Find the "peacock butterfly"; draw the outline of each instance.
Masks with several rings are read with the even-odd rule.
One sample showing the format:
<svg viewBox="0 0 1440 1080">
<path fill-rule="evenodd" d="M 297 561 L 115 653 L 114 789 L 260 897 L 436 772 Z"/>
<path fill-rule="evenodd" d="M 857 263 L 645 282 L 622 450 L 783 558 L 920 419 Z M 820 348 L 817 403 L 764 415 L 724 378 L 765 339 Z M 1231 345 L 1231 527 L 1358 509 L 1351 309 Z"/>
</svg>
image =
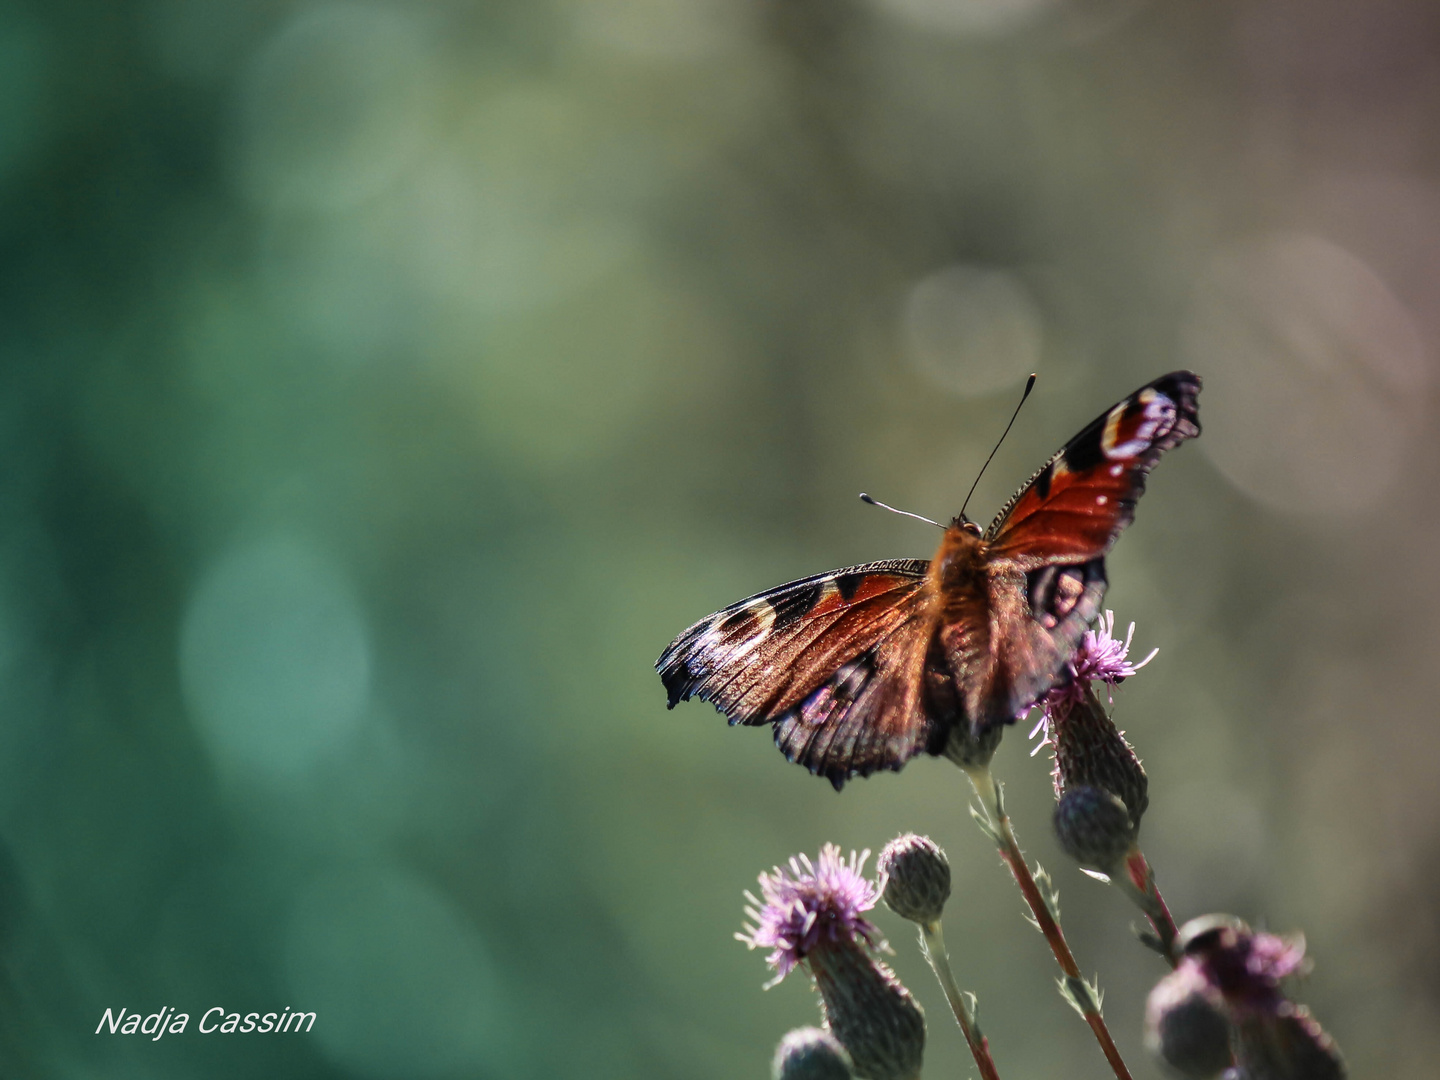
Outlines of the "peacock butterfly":
<svg viewBox="0 0 1440 1080">
<path fill-rule="evenodd" d="M 773 724 L 775 742 L 788 759 L 828 778 L 838 791 L 849 777 L 900 767 L 919 753 L 955 755 L 957 741 L 973 741 L 1017 719 L 1044 693 L 1069 677 L 1069 663 L 1084 631 L 1098 614 L 1107 582 L 1103 557 L 1132 519 L 1148 473 L 1163 452 L 1200 433 L 1197 402 L 1202 380 L 1191 372 L 1177 370 L 1136 390 L 1084 428 L 1033 475 L 983 531 L 962 513 L 951 522 L 933 559 L 890 560 L 850 567 L 788 583 L 740 601 L 697 622 L 668 645 L 656 665 L 672 706 L 693 696 L 713 703 L 734 724 Z"/>
</svg>

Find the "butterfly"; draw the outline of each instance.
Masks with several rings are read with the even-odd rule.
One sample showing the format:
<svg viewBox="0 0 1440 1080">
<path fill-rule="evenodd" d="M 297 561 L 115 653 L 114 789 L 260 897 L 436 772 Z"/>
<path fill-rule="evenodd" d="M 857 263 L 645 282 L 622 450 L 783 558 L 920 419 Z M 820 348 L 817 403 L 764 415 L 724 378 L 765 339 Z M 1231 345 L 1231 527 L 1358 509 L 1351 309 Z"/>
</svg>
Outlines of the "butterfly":
<svg viewBox="0 0 1440 1080">
<path fill-rule="evenodd" d="M 1070 678 L 1068 667 L 1083 634 L 1098 614 L 1107 582 L 1103 558 L 1132 519 L 1147 476 L 1163 452 L 1200 433 L 1197 403 L 1202 381 L 1189 371 L 1175 371 L 1142 386 L 1081 430 L 1019 489 L 984 532 L 962 513 L 951 522 L 933 559 L 888 560 L 850 567 L 794 581 L 744 599 L 693 624 L 667 647 L 656 664 L 671 707 L 694 696 L 714 704 L 733 724 L 772 725 L 776 744 L 789 760 L 829 779 L 838 791 L 849 777 L 900 767 L 919 753 L 955 755 L 957 740 L 995 736 L 1052 687 Z"/>
</svg>

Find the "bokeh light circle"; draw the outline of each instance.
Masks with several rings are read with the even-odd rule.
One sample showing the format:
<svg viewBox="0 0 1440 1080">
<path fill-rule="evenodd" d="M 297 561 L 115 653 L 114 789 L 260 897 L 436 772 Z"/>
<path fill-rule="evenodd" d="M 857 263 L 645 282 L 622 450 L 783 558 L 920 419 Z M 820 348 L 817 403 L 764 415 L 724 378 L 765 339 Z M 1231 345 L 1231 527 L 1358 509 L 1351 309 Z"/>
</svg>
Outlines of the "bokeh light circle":
<svg viewBox="0 0 1440 1080">
<path fill-rule="evenodd" d="M 1239 243 L 1217 254 L 1197 284 L 1182 336 L 1183 361 L 1205 377 L 1203 448 L 1226 477 L 1245 494 L 1273 508 L 1293 512 L 1339 513 L 1364 511 L 1380 500 L 1398 473 L 1419 418 L 1420 395 L 1428 379 L 1425 342 L 1411 314 L 1370 267 L 1341 246 L 1311 233 L 1277 233 Z"/>
<path fill-rule="evenodd" d="M 993 36 L 1017 31 L 1039 19 L 1044 13 L 1058 6 L 1059 0 L 875 0 L 877 6 L 922 29 L 961 36 Z"/>
<path fill-rule="evenodd" d="M 449 901 L 424 882 L 398 870 L 376 868 L 324 875 L 303 887 L 293 902 L 286 925 L 285 966 L 292 1007 L 319 1014 L 313 1034 L 324 1053 L 339 1065 L 362 1076 L 379 1080 L 469 1075 L 506 1075 L 504 1005 L 499 977 L 481 938 Z"/>
<path fill-rule="evenodd" d="M 222 557 L 203 577 L 190 600 L 181 632 L 180 668 L 185 695 L 210 750 L 222 767 L 248 774 L 283 778 L 302 772 L 352 736 L 369 698 L 370 654 L 364 616 L 348 582 L 333 563 L 306 542 L 282 534 L 244 545 Z"/>
<path fill-rule="evenodd" d="M 256 201 L 278 210 L 342 210 L 381 192 L 416 162 L 426 138 L 430 100 L 428 51 L 417 18 L 394 8 L 357 4 L 331 4 L 303 10 L 257 55 L 242 83 L 238 138 L 240 176 L 243 190 Z"/>
<path fill-rule="evenodd" d="M 637 59 L 680 62 L 698 61 L 742 47 L 754 16 L 746 5 L 738 5 L 722 0 L 579 0 L 570 8 L 575 28 L 585 40 Z"/>
<path fill-rule="evenodd" d="M 1039 306 L 1022 281 L 1004 270 L 952 264 L 922 279 L 911 288 L 903 306 L 902 325 L 907 354 L 920 374 L 936 387 L 960 396 L 983 396 L 1015 385 L 1038 366 L 1043 342 L 1043 321 Z"/>
</svg>

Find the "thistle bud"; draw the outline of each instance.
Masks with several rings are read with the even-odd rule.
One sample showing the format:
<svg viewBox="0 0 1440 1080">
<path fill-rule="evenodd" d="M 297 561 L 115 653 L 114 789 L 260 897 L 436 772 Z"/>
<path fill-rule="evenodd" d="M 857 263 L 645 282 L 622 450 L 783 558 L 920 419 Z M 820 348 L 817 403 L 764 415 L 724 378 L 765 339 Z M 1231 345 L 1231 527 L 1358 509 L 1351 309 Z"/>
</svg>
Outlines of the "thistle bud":
<svg viewBox="0 0 1440 1080">
<path fill-rule="evenodd" d="M 857 1074 L 872 1080 L 917 1080 L 921 1072 L 926 1032 L 922 1009 L 890 969 L 857 946 L 818 950 L 810 955 L 809 964 L 822 999 L 825 1024 L 850 1054 Z"/>
<path fill-rule="evenodd" d="M 913 834 L 906 834 L 892 840 L 881 852 L 877 865 L 883 899 L 890 908 L 902 917 L 923 926 L 931 926 L 939 921 L 951 891 L 951 872 L 945 852 L 929 838 Z"/>
<path fill-rule="evenodd" d="M 1181 1076 L 1195 1080 L 1207 1080 L 1222 1073 L 1231 1063 L 1231 1027 L 1226 1015 L 1223 1000 L 1194 962 L 1186 961 L 1157 983 L 1148 998 L 1146 1010 L 1146 1046 Z"/>
<path fill-rule="evenodd" d="M 952 726 L 943 751 L 943 755 L 963 769 L 987 769 L 997 750 L 1005 730 L 1006 724 L 974 725 L 962 720 Z M 932 678 L 926 685 L 932 689 L 937 685 Z M 940 690 L 940 694 L 949 693 L 953 697 L 953 690 Z"/>
<path fill-rule="evenodd" d="M 1069 789 L 1084 786 L 1099 788 L 1119 796 L 1136 830 L 1148 804 L 1148 778 L 1138 758 L 1088 684 L 1081 689 L 1078 700 L 1066 696 L 1048 705 L 1054 754 L 1053 780 L 1058 798 Z"/>
<path fill-rule="evenodd" d="M 1053 822 L 1056 834 L 1063 849 L 1082 866 L 1113 875 L 1135 844 L 1135 835 L 1131 817 L 1124 802 L 1109 791 L 1090 786 L 1079 786 L 1067 790 L 1056 806 Z"/>
<path fill-rule="evenodd" d="M 772 1077 L 776 1080 L 850 1080 L 854 1075 L 849 1054 L 830 1032 L 811 1027 L 790 1030 L 782 1039 L 777 1048 L 772 1065 Z"/>
<path fill-rule="evenodd" d="M 1334 1041 L 1313 1018 L 1305 1007 L 1286 1001 L 1272 1014 L 1256 1013 L 1240 1023 L 1236 1057 L 1247 1080 L 1344 1080 L 1346 1073 L 1342 1058 Z"/>
</svg>

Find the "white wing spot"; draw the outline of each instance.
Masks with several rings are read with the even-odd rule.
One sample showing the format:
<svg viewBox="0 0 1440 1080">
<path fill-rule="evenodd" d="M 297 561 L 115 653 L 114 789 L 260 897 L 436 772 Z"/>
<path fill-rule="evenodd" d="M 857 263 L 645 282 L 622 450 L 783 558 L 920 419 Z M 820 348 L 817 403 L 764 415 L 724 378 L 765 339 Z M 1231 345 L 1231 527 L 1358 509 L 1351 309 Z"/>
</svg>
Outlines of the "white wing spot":
<svg viewBox="0 0 1440 1080">
<path fill-rule="evenodd" d="M 1107 496 L 1103 495 L 1099 495 L 1096 499 L 1096 504 L 1101 506 L 1105 505 L 1108 501 Z"/>
<path fill-rule="evenodd" d="M 1117 464 L 1110 468 L 1110 475 L 1117 477 L 1121 475 L 1124 470 L 1124 465 Z"/>
</svg>

